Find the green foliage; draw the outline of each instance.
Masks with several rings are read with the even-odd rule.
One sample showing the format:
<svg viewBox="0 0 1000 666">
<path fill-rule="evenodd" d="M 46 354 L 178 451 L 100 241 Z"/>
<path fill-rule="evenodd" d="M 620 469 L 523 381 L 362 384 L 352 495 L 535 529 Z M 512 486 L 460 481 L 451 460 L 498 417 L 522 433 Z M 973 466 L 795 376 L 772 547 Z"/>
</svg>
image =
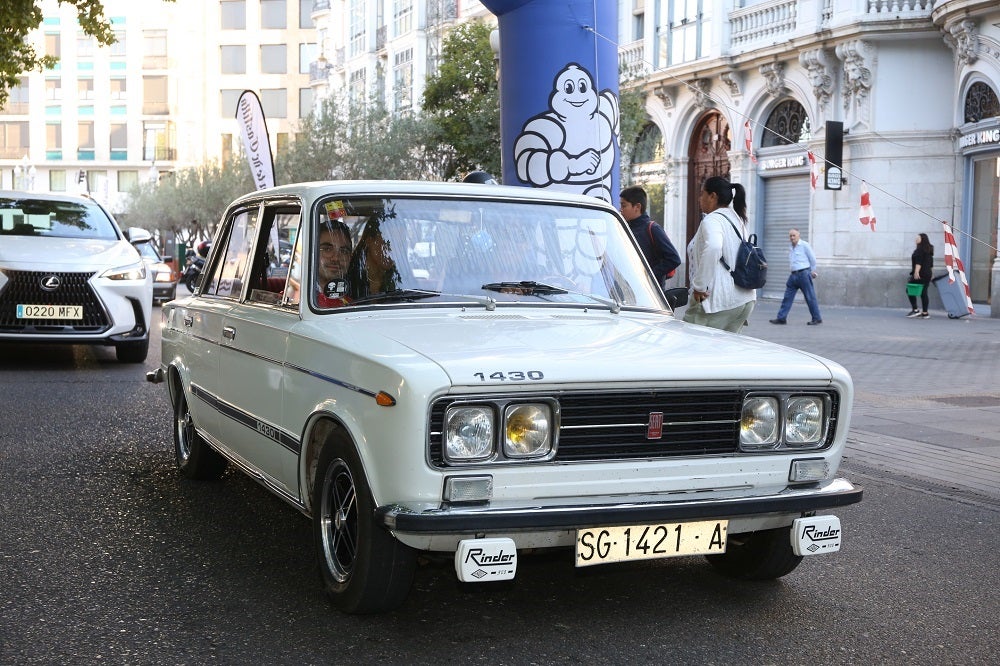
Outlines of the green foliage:
<svg viewBox="0 0 1000 666">
<path fill-rule="evenodd" d="M 445 178 L 450 179 L 463 172 L 480 169 L 499 176 L 501 163 L 499 95 L 493 54 L 489 40 L 492 27 L 477 21 L 457 26 L 443 41 L 442 50 L 443 57 L 436 74 L 428 78 L 425 87 L 422 106 L 424 114 L 434 121 L 435 143 L 454 147 L 454 155 L 445 168 Z"/>
<path fill-rule="evenodd" d="M 620 83 L 619 99 L 620 117 L 620 128 L 621 172 L 620 177 L 623 188 L 632 184 L 632 167 L 636 144 L 642 130 L 649 120 L 645 107 L 646 93 L 642 90 L 640 81 L 622 79 Z"/>
<path fill-rule="evenodd" d="M 449 162 L 450 150 L 435 142 L 436 129 L 433 121 L 410 114 L 393 115 L 374 99 L 365 104 L 325 100 L 320 110 L 303 121 L 295 140 L 285 154 L 277 157 L 278 183 L 333 179 L 374 179 L 441 180 L 445 163 Z"/>
<path fill-rule="evenodd" d="M 59 59 L 49 55 L 39 55 L 26 39 L 29 34 L 40 26 L 43 20 L 43 14 L 36 0 L 3 0 L 0 4 L 0 109 L 5 105 L 11 88 L 17 85 L 22 74 L 32 70 L 42 71 L 55 65 Z M 101 0 L 59 0 L 60 4 L 67 4 L 76 6 L 78 21 L 84 33 L 93 37 L 102 45 L 109 45 L 115 42 L 111 24 L 104 16 L 104 7 Z"/>
<path fill-rule="evenodd" d="M 162 175 L 157 183 L 143 183 L 130 193 L 130 200 L 125 212 L 131 225 L 175 234 L 178 240 L 190 244 L 196 240 L 210 238 L 228 205 L 236 198 L 255 189 L 246 158 L 241 155 L 224 167 L 214 162 Z"/>
</svg>

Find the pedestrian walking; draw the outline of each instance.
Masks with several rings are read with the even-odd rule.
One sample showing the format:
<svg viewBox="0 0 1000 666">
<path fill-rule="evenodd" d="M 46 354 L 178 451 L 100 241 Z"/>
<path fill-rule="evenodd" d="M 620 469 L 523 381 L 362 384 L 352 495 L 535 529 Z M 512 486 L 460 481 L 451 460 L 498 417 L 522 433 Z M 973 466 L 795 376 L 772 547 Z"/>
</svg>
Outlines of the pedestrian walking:
<svg viewBox="0 0 1000 666">
<path fill-rule="evenodd" d="M 912 309 L 906 316 L 912 318 L 929 318 L 928 306 L 929 302 L 928 290 L 932 278 L 933 262 L 933 247 L 926 233 L 921 233 L 916 236 L 916 247 L 911 256 L 911 271 L 907 285 L 907 295 Z M 916 297 L 919 293 L 922 309 L 918 311 Z"/>
<path fill-rule="evenodd" d="M 665 280 L 672 276 L 681 262 L 679 254 L 663 228 L 651 220 L 647 212 L 648 200 L 646 192 L 640 186 L 632 186 L 622 190 L 620 194 L 620 211 L 627 222 L 630 230 L 662 289 L 665 285 Z"/>
<path fill-rule="evenodd" d="M 729 270 L 721 261 L 726 258 L 728 266 L 735 266 L 740 243 L 748 236 L 746 212 L 747 207 L 745 191 L 742 185 L 731 183 L 724 178 L 716 176 L 706 179 L 698 201 L 704 215 L 698 229 L 687 248 L 688 265 L 691 284 L 691 301 L 684 315 L 684 322 L 717 328 L 737 333 L 742 329 L 753 310 L 756 298 L 756 290 L 742 288 L 736 285 Z"/>
<path fill-rule="evenodd" d="M 799 230 L 793 228 L 789 232 L 790 247 L 789 252 L 789 264 L 791 272 L 787 281 L 785 293 L 776 318 L 768 321 L 773 324 L 783 325 L 787 323 L 787 316 L 793 304 L 796 292 L 801 290 L 806 301 L 811 317 L 807 325 L 818 325 L 823 323 L 814 287 L 813 280 L 817 277 L 815 256 L 808 242 L 801 239 Z"/>
</svg>

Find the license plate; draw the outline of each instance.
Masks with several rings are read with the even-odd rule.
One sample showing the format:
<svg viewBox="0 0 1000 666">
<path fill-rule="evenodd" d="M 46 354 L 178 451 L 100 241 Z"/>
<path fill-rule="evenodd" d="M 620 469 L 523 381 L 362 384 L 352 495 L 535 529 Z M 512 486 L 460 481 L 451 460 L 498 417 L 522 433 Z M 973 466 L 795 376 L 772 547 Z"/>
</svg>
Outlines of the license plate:
<svg viewBox="0 0 1000 666">
<path fill-rule="evenodd" d="M 664 524 L 585 528 L 577 530 L 576 547 L 576 566 L 580 567 L 617 562 L 653 559 L 687 555 L 718 554 L 725 552 L 728 520 L 710 520 L 706 521 Z"/>
<path fill-rule="evenodd" d="M 26 304 L 17 304 L 16 309 L 16 317 L 19 319 L 63 319 L 78 320 L 83 319 L 83 310 L 82 305 L 48 305 Z"/>
</svg>

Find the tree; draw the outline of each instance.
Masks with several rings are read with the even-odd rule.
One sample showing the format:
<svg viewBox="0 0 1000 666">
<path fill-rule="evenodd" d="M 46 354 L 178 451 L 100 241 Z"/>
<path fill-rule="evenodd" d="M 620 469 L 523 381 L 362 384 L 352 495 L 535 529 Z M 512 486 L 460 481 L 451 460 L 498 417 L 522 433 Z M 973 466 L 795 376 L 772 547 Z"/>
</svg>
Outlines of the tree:
<svg viewBox="0 0 1000 666">
<path fill-rule="evenodd" d="M 225 166 L 212 162 L 162 175 L 158 182 L 143 183 L 130 193 L 130 199 L 125 211 L 131 225 L 174 235 L 177 239 L 193 246 L 195 241 L 210 238 L 227 207 L 234 199 L 253 190 L 254 184 L 245 158 L 241 155 Z"/>
<path fill-rule="evenodd" d="M 296 138 L 286 153 L 278 158 L 276 167 L 280 183 L 330 179 L 386 179 L 441 180 L 451 155 L 451 149 L 436 142 L 437 129 L 432 120 L 408 113 L 394 114 L 387 111 L 378 99 L 373 99 L 364 104 L 330 98 L 324 101 L 319 111 L 303 120 Z"/>
<path fill-rule="evenodd" d="M 470 22 L 457 27 L 443 40 L 441 61 L 438 72 L 426 81 L 422 105 L 423 111 L 436 125 L 435 141 L 454 148 L 455 154 L 443 174 L 449 179 L 461 172 L 482 169 L 499 176 L 501 161 L 499 97 L 493 53 L 488 39 L 493 28 L 481 22 Z"/>
<path fill-rule="evenodd" d="M 0 109 L 6 104 L 10 88 L 18 85 L 20 76 L 26 71 L 51 69 L 59 60 L 51 55 L 39 55 L 26 40 L 27 36 L 43 22 L 43 15 L 35 0 L 4 0 L 0 5 L 0 69 Z M 84 33 L 93 37 L 102 45 L 110 45 L 116 41 L 110 23 L 104 16 L 104 7 L 101 0 L 59 0 L 60 4 L 69 4 L 76 7 L 80 26 Z"/>
</svg>

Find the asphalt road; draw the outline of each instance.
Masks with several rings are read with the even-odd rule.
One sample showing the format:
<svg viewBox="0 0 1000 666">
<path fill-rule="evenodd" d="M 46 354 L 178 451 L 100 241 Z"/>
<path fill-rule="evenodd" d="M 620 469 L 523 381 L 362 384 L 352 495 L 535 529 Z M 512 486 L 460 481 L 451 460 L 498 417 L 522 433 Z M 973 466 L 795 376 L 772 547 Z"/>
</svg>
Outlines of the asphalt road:
<svg viewBox="0 0 1000 666">
<path fill-rule="evenodd" d="M 144 382 L 144 372 L 159 362 L 158 342 L 144 366 L 119 365 L 109 348 L 0 346 L 0 664 L 437 664 L 997 664 L 1000 554 L 999 504 L 946 493 L 906 478 L 847 469 L 848 476 L 865 487 L 865 502 L 839 511 L 846 532 L 842 553 L 810 559 L 782 581 L 760 584 L 736 583 L 720 577 L 699 557 L 575 571 L 570 553 L 522 558 L 516 582 L 498 587 L 461 588 L 449 563 L 425 562 L 404 608 L 384 616 L 350 617 L 333 610 L 319 590 L 307 519 L 233 470 L 218 484 L 183 480 L 174 470 L 168 404 L 162 387 Z"/>
</svg>

